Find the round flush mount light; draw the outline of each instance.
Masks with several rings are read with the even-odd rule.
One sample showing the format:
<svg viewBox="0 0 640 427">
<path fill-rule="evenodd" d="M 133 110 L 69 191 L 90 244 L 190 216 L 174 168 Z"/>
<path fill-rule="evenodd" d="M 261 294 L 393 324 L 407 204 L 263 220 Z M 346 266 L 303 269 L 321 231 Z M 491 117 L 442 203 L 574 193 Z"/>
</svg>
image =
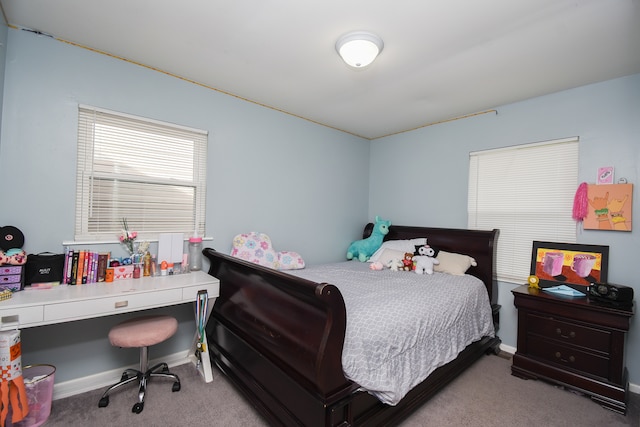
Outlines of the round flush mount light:
<svg viewBox="0 0 640 427">
<path fill-rule="evenodd" d="M 356 68 L 362 68 L 372 63 L 382 50 L 384 46 L 382 39 L 374 34 L 363 31 L 357 31 L 348 33 L 340 37 L 336 43 L 336 50 L 345 62 L 350 66 Z"/>
</svg>

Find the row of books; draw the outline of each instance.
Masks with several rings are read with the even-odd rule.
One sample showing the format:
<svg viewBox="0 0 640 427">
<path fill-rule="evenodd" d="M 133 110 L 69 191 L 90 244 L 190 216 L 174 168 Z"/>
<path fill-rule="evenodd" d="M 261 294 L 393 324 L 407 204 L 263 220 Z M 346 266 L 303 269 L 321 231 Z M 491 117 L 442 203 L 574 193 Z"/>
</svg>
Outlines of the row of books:
<svg viewBox="0 0 640 427">
<path fill-rule="evenodd" d="M 73 250 L 71 249 L 66 252 L 64 267 L 63 284 L 76 285 L 103 282 L 105 279 L 105 273 L 109 262 L 110 256 L 110 252 L 100 253 L 87 250 Z"/>
</svg>

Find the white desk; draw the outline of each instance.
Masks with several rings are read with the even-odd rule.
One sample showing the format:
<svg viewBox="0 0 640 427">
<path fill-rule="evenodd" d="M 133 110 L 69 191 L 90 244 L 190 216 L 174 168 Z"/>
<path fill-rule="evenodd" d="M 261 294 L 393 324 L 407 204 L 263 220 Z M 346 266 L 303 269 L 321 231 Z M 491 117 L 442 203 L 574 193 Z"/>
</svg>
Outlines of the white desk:
<svg viewBox="0 0 640 427">
<path fill-rule="evenodd" d="M 138 279 L 117 280 L 110 283 L 105 282 L 79 285 L 62 285 L 47 289 L 28 289 L 14 293 L 11 299 L 0 302 L 0 330 L 32 327 L 100 317 L 192 302 L 196 301 L 199 291 L 206 290 L 209 298 L 207 320 L 219 291 L 219 280 L 202 271 L 185 274 L 166 276 L 145 277 Z M 196 358 L 190 351 L 190 359 L 197 364 L 206 381 L 211 381 L 211 367 L 207 351 Z"/>
</svg>

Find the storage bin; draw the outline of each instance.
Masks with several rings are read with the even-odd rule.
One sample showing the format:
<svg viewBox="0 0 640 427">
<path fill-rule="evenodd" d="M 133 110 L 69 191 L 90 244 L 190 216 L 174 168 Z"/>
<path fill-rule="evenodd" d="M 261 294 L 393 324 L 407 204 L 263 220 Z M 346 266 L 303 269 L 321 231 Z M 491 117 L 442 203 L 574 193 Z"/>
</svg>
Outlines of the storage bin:
<svg viewBox="0 0 640 427">
<path fill-rule="evenodd" d="M 25 270 L 23 265 L 19 265 L 15 266 L 11 265 L 2 265 L 0 268 L 0 290 L 8 289 L 14 292 L 22 290 L 24 287 L 24 272 Z"/>
</svg>

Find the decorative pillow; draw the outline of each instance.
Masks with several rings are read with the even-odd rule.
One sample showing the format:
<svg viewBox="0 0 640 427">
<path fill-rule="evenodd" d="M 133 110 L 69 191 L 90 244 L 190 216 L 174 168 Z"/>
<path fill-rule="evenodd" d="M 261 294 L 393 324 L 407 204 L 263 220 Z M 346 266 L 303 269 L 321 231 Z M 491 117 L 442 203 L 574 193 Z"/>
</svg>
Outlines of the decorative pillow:
<svg viewBox="0 0 640 427">
<path fill-rule="evenodd" d="M 381 246 L 371 257 L 368 261 L 373 262 L 380 261 L 379 259 L 383 252 L 387 249 L 403 252 L 399 259 L 402 259 L 405 252 L 415 252 L 415 246 L 420 245 L 425 245 L 427 241 L 427 238 L 414 238 L 416 239 L 400 240 L 391 240 L 383 242 Z"/>
<path fill-rule="evenodd" d="M 305 262 L 301 256 L 298 253 L 290 251 L 282 251 L 277 253 L 278 257 L 278 262 L 279 266 L 277 268 L 281 270 L 298 269 L 303 269 L 305 266 Z"/>
<path fill-rule="evenodd" d="M 236 235 L 233 240 L 233 248 L 230 255 L 244 260 L 270 268 L 282 270 L 289 269 L 300 269 L 305 267 L 305 263 L 301 256 L 295 252 L 287 251 L 277 252 L 273 249 L 270 237 L 264 233 L 254 232 Z"/>
<path fill-rule="evenodd" d="M 255 232 L 236 235 L 233 240 L 233 248 L 230 255 L 256 264 L 271 268 L 276 268 L 277 258 L 277 253 L 273 250 L 271 240 L 267 234 Z"/>
<path fill-rule="evenodd" d="M 454 275 L 464 275 L 471 266 L 477 266 L 475 259 L 466 255 L 441 251 L 440 250 L 436 258 L 440 263 L 434 266 L 434 271 L 446 273 Z"/>
</svg>

